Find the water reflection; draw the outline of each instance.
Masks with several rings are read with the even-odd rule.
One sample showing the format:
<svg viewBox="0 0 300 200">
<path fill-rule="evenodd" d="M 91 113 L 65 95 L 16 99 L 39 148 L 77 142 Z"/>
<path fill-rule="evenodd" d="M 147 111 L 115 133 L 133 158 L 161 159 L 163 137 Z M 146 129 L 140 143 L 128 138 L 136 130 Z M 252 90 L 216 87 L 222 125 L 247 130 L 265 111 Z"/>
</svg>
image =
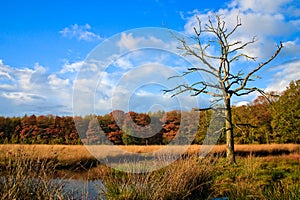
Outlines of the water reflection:
<svg viewBox="0 0 300 200">
<path fill-rule="evenodd" d="M 97 200 L 99 199 L 104 200 L 106 199 L 103 193 L 104 190 L 105 192 L 105 188 L 101 181 L 102 180 L 95 180 L 73 179 L 69 179 L 57 178 L 53 179 L 43 180 L 36 178 L 31 178 L 28 182 L 27 184 L 32 187 L 32 186 L 37 187 L 42 185 L 46 185 L 47 190 L 58 190 L 61 192 L 62 196 L 68 199 L 81 200 Z M 19 181 L 14 177 L 4 176 L 0 176 L 0 186 L 2 182 L 4 185 L 7 181 L 14 182 Z"/>
<path fill-rule="evenodd" d="M 101 192 L 102 191 L 104 191 L 104 187 L 101 181 L 99 180 L 92 180 L 72 179 L 63 179 L 57 178 L 53 181 L 58 183 L 56 184 L 60 184 L 63 185 L 63 192 L 70 195 L 73 199 L 86 199 L 90 200 L 105 199 L 105 198 Z"/>
</svg>

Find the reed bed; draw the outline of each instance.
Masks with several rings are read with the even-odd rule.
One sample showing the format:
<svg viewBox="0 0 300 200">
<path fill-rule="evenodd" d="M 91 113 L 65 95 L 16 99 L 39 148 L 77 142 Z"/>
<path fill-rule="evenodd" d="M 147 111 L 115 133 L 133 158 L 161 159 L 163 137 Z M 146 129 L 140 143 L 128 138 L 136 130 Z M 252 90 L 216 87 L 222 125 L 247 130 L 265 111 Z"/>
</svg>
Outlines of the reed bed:
<svg viewBox="0 0 300 200">
<path fill-rule="evenodd" d="M 0 160 L 7 152 L 14 153 L 21 151 L 29 155 L 34 158 L 38 158 L 57 159 L 60 161 L 74 161 L 91 159 L 95 158 L 93 154 L 89 152 L 89 150 L 98 149 L 97 152 L 101 152 L 103 158 L 108 155 L 113 156 L 118 156 L 115 154 L 120 152 L 125 153 L 154 153 L 160 150 L 165 148 L 165 146 L 159 145 L 139 146 L 137 145 L 119 146 L 102 145 L 96 146 L 88 146 L 88 150 L 84 145 L 33 145 L 11 144 L 2 144 L 0 147 Z M 272 155 L 296 153 L 300 152 L 300 144 L 263 144 L 255 145 L 250 145 L 235 145 L 235 150 L 237 155 L 249 154 L 262 155 Z M 209 148 L 211 154 L 217 153 L 218 154 L 224 154 L 226 151 L 226 145 L 215 145 L 210 147 Z M 187 149 L 187 154 L 196 154 L 202 151 L 200 150 L 207 147 L 199 145 L 190 145 L 192 146 L 183 147 Z M 167 147 L 176 152 L 176 149 L 182 149 L 182 146 L 172 146 L 170 145 Z M 118 148 L 118 151 L 111 151 L 112 147 Z"/>
</svg>

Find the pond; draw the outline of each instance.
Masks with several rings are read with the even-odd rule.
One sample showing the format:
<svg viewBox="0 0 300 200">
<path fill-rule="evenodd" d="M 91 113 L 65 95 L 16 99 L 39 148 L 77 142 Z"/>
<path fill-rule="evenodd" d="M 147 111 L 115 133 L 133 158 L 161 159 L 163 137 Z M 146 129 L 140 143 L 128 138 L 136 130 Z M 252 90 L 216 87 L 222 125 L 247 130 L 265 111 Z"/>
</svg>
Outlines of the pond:
<svg viewBox="0 0 300 200">
<path fill-rule="evenodd" d="M 49 190 L 54 190 L 58 189 L 63 196 L 69 199 L 68 197 L 70 197 L 70 199 L 81 199 L 96 200 L 100 199 L 102 200 L 106 199 L 103 193 L 104 190 L 105 192 L 105 188 L 101 181 L 102 180 L 95 180 L 73 179 L 59 178 L 43 180 L 35 178 L 30 178 L 30 180 L 27 179 L 27 180 L 24 184 L 28 185 L 28 187 L 31 187 L 35 185 L 45 185 L 46 184 Z M 16 177 L 0 176 L 0 182 L 1 184 L 6 183 L 11 184 L 15 184 L 19 181 Z M 21 184 L 17 184 L 18 185 L 24 186 L 22 182 Z"/>
<path fill-rule="evenodd" d="M 95 199 L 105 199 L 104 195 L 102 194 L 101 196 L 101 191 L 103 191 L 104 187 L 101 181 L 102 180 L 93 180 L 73 179 L 63 179 L 57 178 L 53 181 L 63 185 L 63 192 L 66 193 L 70 193 L 72 197 L 72 199 L 87 199 L 91 200 Z"/>
</svg>

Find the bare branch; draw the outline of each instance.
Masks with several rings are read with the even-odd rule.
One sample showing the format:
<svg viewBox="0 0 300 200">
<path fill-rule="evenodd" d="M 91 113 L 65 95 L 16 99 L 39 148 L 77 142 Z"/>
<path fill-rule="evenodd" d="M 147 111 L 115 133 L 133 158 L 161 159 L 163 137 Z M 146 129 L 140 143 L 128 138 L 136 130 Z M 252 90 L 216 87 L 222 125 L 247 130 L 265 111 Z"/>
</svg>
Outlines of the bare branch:
<svg viewBox="0 0 300 200">
<path fill-rule="evenodd" d="M 245 123 L 237 123 L 234 125 L 241 126 L 245 126 L 253 128 L 259 128 L 256 126 L 251 124 Z"/>
<path fill-rule="evenodd" d="M 270 94 L 270 95 L 266 93 L 262 90 L 261 89 L 257 89 L 258 92 L 267 100 L 270 105 L 272 105 L 272 103 L 275 103 L 267 96 L 275 97 L 273 96 L 277 96 L 278 95 L 274 95 Z"/>
<path fill-rule="evenodd" d="M 262 67 L 266 65 L 274 59 L 279 53 L 283 47 L 282 42 L 279 43 L 281 44 L 277 47 L 277 51 L 266 61 L 260 64 L 253 70 L 249 73 L 247 75 L 244 79 L 242 85 L 238 88 L 233 91 L 235 93 L 239 91 L 244 89 L 249 79 L 255 72 L 259 71 Z"/>
<path fill-rule="evenodd" d="M 249 41 L 245 43 L 240 46 L 235 48 L 228 52 L 228 54 L 230 54 L 239 50 L 243 49 L 250 44 L 257 42 L 256 41 L 256 37 L 254 36 L 251 41 Z"/>
<path fill-rule="evenodd" d="M 234 57 L 229 61 L 230 63 L 237 60 L 241 57 L 244 57 L 251 60 L 255 61 L 256 57 L 252 57 L 247 55 L 248 54 L 241 54 L 237 55 Z"/>
<path fill-rule="evenodd" d="M 213 109 L 212 107 L 207 107 L 209 108 L 192 108 L 192 111 L 205 111 Z"/>
<path fill-rule="evenodd" d="M 243 80 L 243 78 L 239 77 L 239 75 L 235 76 L 233 76 L 228 78 L 229 80 L 234 79 L 227 85 L 226 90 L 229 91 L 229 90 L 234 84 L 238 84 L 241 85 Z"/>
<path fill-rule="evenodd" d="M 226 45 L 221 37 L 221 33 L 220 35 L 218 31 L 215 27 L 214 29 L 212 22 L 210 20 L 210 26 L 207 26 L 208 30 L 207 28 L 207 32 L 210 32 L 214 34 L 218 39 L 218 41 L 221 47 L 222 46 L 224 49 L 226 46 Z"/>
<path fill-rule="evenodd" d="M 211 92 L 205 89 L 209 88 L 207 87 L 215 88 L 219 89 L 217 85 L 213 85 L 203 82 L 199 82 L 195 83 L 190 86 L 186 84 L 182 84 L 177 86 L 174 88 L 166 90 L 162 90 L 165 92 L 163 93 L 178 91 L 170 96 L 173 97 L 180 94 L 188 91 L 193 92 L 195 92 L 190 96 L 197 96 L 202 93 L 210 95 L 214 97 L 222 97 L 222 95 L 217 93 Z M 203 87 L 199 89 L 194 86 L 198 85 L 201 84 Z"/>
<path fill-rule="evenodd" d="M 237 93 L 239 92 L 231 92 L 237 96 L 242 96 L 247 95 L 257 90 L 253 89 L 249 89 L 248 91 L 245 87 L 244 91 L 245 89 L 245 92 Z"/>
<path fill-rule="evenodd" d="M 183 84 L 182 84 L 172 89 L 166 90 L 162 90 L 166 93 L 171 92 L 178 90 L 180 90 L 171 96 L 172 97 L 173 97 L 177 95 L 188 91 L 192 91 L 195 93 L 190 96 L 196 96 L 200 94 L 201 93 L 207 93 L 206 88 L 208 87 L 206 86 L 202 86 L 204 87 L 200 89 L 194 88 L 190 86 Z"/>
<path fill-rule="evenodd" d="M 229 47 L 234 46 L 238 44 L 239 44 L 243 43 L 241 41 L 237 41 L 233 43 L 228 45 Z"/>
<path fill-rule="evenodd" d="M 212 75 L 215 77 L 217 77 L 217 75 L 213 72 L 207 69 L 201 68 L 188 68 L 190 74 L 191 73 L 192 73 L 196 71 L 202 71 Z"/>
<path fill-rule="evenodd" d="M 219 90 L 224 89 L 217 84 L 211 84 L 207 82 L 202 81 L 198 81 L 200 82 L 197 82 L 191 85 L 190 87 L 193 87 L 200 84 L 204 86 L 211 87 L 209 88 L 221 89 Z"/>
<path fill-rule="evenodd" d="M 235 26 L 232 30 L 231 32 L 226 35 L 226 39 L 235 32 L 238 27 L 242 25 L 241 22 L 241 18 L 240 20 L 239 16 L 237 16 L 237 22 Z"/>
<path fill-rule="evenodd" d="M 195 51 L 191 49 L 189 45 L 187 45 L 185 40 L 183 39 L 177 38 L 181 43 L 183 47 L 181 49 L 186 51 L 186 54 L 191 55 L 196 57 L 200 60 L 207 66 L 213 71 L 216 72 L 218 71 L 205 59 L 204 54 L 202 47 L 202 45 L 200 40 L 201 39 L 197 37 L 198 44 L 200 49 L 200 54 L 202 55 L 198 55 Z"/>
</svg>

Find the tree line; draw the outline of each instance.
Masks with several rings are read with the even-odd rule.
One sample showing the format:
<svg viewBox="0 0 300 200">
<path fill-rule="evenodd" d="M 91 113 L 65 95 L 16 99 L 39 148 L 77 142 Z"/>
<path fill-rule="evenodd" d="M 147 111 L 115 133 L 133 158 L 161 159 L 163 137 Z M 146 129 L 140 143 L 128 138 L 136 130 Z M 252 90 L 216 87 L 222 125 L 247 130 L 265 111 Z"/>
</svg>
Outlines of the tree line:
<svg viewBox="0 0 300 200">
<path fill-rule="evenodd" d="M 0 117 L 0 143 L 25 144 L 106 144 L 111 142 L 118 145 L 128 145 L 133 144 L 137 145 L 168 144 L 177 135 L 182 120 L 188 120 L 189 115 L 185 115 L 188 111 L 173 111 L 167 112 L 159 111 L 152 113 L 142 113 L 130 112 L 126 113 L 120 110 L 116 110 L 108 114 L 101 116 L 90 115 L 82 117 L 59 116 L 47 115 L 35 116 L 35 115 L 19 117 Z M 268 99 L 262 96 L 258 96 L 254 101 L 247 105 L 237 107 L 233 105 L 232 110 L 235 138 L 235 144 L 251 144 L 255 143 L 259 144 L 274 143 L 300 143 L 300 80 L 291 82 L 285 91 L 279 94 L 273 92 L 268 95 Z M 211 121 L 211 110 L 199 111 L 199 123 L 197 129 L 193 130 L 195 135 L 193 142 L 195 144 L 202 144 Z M 226 143 L 225 130 L 221 135 L 218 141 L 220 145 Z"/>
</svg>

